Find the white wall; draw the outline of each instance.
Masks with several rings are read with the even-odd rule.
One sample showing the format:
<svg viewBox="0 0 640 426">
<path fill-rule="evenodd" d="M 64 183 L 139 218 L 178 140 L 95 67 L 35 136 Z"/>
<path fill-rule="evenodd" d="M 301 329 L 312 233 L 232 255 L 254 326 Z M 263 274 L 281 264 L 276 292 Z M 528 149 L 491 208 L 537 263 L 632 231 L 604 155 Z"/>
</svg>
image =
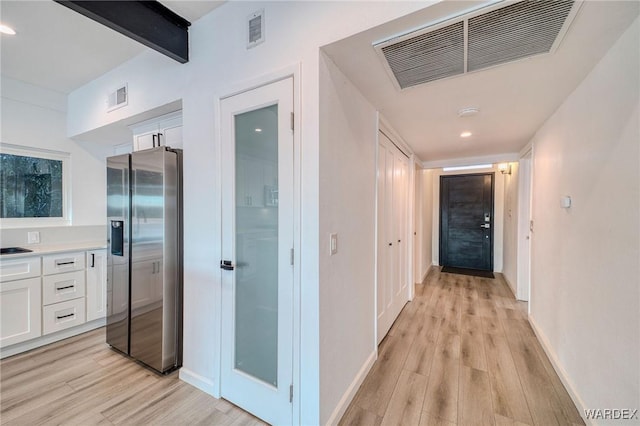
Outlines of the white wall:
<svg viewBox="0 0 640 426">
<path fill-rule="evenodd" d="M 320 312 L 320 248 L 325 241 L 319 233 L 320 214 L 326 207 L 320 205 L 320 174 L 319 47 L 427 6 L 434 2 L 227 2 L 190 26 L 190 63 L 183 65 L 173 63 L 149 51 L 72 93 L 69 98 L 70 135 L 84 133 L 181 98 L 183 102 L 185 236 L 184 341 L 184 366 L 180 376 L 215 395 L 219 388 L 220 272 L 216 265 L 221 253 L 220 143 L 217 122 L 218 98 L 250 87 L 299 68 L 296 83 L 299 153 L 300 162 L 295 165 L 301 176 L 298 187 L 300 228 L 297 289 L 300 293 L 300 331 L 299 375 L 295 377 L 294 412 L 299 411 L 301 424 L 317 424 L 320 420 L 320 386 L 340 377 L 324 377 L 320 383 L 320 317 L 331 316 L 333 312 Z M 245 29 L 247 16 L 259 9 L 265 9 L 266 42 L 252 49 L 246 50 Z M 129 82 L 130 104 L 111 115 L 104 111 L 104 95 L 123 81 Z M 352 343 L 336 350 L 353 351 Z M 323 413 L 334 410 L 323 406 Z"/>
<path fill-rule="evenodd" d="M 518 237 L 518 185 L 519 169 L 517 161 L 510 163 L 511 169 L 511 174 L 504 175 L 504 187 L 503 238 L 503 275 L 515 295 L 517 283 Z"/>
<path fill-rule="evenodd" d="M 423 178 L 422 169 L 416 161 L 414 172 L 414 192 L 415 196 L 414 205 L 413 232 L 413 265 L 414 269 L 413 271 L 414 283 L 421 283 L 423 275 L 422 272 L 422 260 L 424 247 L 423 240 L 423 228 L 424 224 L 423 211 L 423 200 L 422 196 L 423 190 Z"/>
<path fill-rule="evenodd" d="M 337 423 L 343 412 L 337 412 L 332 416 L 334 408 L 345 409 L 345 404 L 338 405 L 342 399 L 347 403 L 350 398 L 349 391 L 355 392 L 357 386 L 350 387 L 367 361 L 374 359 L 376 343 L 375 332 L 375 222 L 377 114 L 373 107 L 324 53 L 320 62 L 320 299 L 320 424 Z M 329 233 L 338 233 L 338 253 L 329 256 Z"/>
<path fill-rule="evenodd" d="M 433 179 L 434 171 L 429 169 L 424 169 L 416 172 L 416 181 L 420 182 L 420 189 L 419 193 L 416 185 L 416 204 L 420 204 L 420 216 L 418 220 L 421 224 L 418 235 L 419 244 L 421 245 L 420 256 L 417 263 L 419 272 L 416 278 L 416 282 L 422 282 L 426 276 L 433 262 L 433 252 L 432 248 L 433 234 Z"/>
<path fill-rule="evenodd" d="M 504 225 L 503 221 L 504 207 L 504 177 L 496 167 L 489 169 L 483 169 L 472 171 L 459 171 L 443 172 L 442 169 L 432 169 L 432 191 L 433 195 L 432 200 L 432 221 L 433 225 L 432 230 L 432 256 L 434 265 L 439 265 L 440 209 L 440 176 L 447 175 L 457 175 L 492 172 L 495 174 L 494 181 L 494 222 L 493 237 L 494 251 L 493 256 L 494 272 L 503 272 L 503 229 Z M 455 163 L 454 159 L 451 163 Z"/>
<path fill-rule="evenodd" d="M 533 208 L 531 318 L 549 354 L 561 371 L 582 408 L 640 408 L 640 288 L 638 281 L 640 274 L 640 175 L 639 161 L 640 25 L 637 19 L 575 90 L 534 136 Z M 570 195 L 573 203 L 570 209 L 560 208 L 560 197 Z"/>
<path fill-rule="evenodd" d="M 105 219 L 106 209 L 106 170 L 105 159 L 111 150 L 102 146 L 94 146 L 73 141 L 66 136 L 66 96 L 62 94 L 2 76 L 1 142 L 26 148 L 50 150 L 70 154 L 71 182 L 71 226 L 106 225 Z M 29 227 L 39 227 L 30 223 Z"/>
</svg>

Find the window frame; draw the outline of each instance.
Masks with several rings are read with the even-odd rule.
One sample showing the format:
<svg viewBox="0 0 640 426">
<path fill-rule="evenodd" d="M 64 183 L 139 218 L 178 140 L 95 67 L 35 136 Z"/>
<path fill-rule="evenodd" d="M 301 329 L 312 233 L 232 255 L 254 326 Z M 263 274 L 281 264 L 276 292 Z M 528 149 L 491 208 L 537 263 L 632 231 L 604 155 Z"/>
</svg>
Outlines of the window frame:
<svg viewBox="0 0 640 426">
<path fill-rule="evenodd" d="M 46 159 L 51 160 L 62 161 L 62 217 L 33 217 L 11 218 L 0 218 L 0 228 L 17 228 L 40 227 L 67 226 L 71 225 L 71 157 L 71 153 L 2 143 L 0 143 L 0 153 L 5 154 Z"/>
</svg>

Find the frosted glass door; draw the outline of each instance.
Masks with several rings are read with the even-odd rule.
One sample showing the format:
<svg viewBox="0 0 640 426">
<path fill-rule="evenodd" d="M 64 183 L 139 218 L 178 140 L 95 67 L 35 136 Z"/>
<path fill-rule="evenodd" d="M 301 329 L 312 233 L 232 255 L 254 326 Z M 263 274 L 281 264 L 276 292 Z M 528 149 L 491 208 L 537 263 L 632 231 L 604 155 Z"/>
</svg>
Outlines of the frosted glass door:
<svg viewBox="0 0 640 426">
<path fill-rule="evenodd" d="M 235 222 L 236 253 L 235 310 L 235 341 L 234 368 L 272 385 L 277 387 L 278 295 L 278 224 L 277 183 L 272 180 L 267 181 L 266 170 L 277 168 L 278 154 L 278 105 L 272 105 L 235 116 L 235 148 L 236 200 L 244 200 L 246 203 L 236 203 Z"/>
<path fill-rule="evenodd" d="M 291 261 L 293 243 L 293 132 L 289 123 L 293 105 L 292 79 L 287 79 L 221 100 L 222 184 L 222 298 L 221 393 L 223 397 L 271 424 L 292 424 L 291 386 L 293 382 L 293 266 Z"/>
</svg>

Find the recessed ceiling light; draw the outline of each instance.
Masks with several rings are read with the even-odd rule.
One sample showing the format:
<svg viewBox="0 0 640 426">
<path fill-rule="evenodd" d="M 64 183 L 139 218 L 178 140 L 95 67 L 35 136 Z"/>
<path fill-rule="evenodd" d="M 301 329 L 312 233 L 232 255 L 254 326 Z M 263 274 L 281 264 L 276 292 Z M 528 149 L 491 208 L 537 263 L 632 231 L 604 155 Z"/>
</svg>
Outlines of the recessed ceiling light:
<svg viewBox="0 0 640 426">
<path fill-rule="evenodd" d="M 473 135 L 472 134 L 472 133 L 468 131 L 465 131 L 460 134 L 461 139 L 462 138 L 467 138 Z"/>
<path fill-rule="evenodd" d="M 257 133 L 261 133 L 262 131 L 262 129 L 260 128 L 255 128 L 255 132 Z"/>
<path fill-rule="evenodd" d="M 479 108 L 473 107 L 469 107 L 467 108 L 459 109 L 458 114 L 460 118 L 467 117 L 475 115 L 479 112 Z"/>
<path fill-rule="evenodd" d="M 0 24 L 0 33 L 10 35 L 15 35 L 16 33 L 14 29 L 6 25 L 2 24 Z"/>
</svg>

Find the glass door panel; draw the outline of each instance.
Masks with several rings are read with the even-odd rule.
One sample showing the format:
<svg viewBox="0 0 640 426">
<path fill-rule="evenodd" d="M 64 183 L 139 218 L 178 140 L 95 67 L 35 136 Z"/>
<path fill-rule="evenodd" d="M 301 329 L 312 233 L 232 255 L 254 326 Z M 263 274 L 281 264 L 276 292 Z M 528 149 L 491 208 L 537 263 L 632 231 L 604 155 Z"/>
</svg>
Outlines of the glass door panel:
<svg viewBox="0 0 640 426">
<path fill-rule="evenodd" d="M 278 161 L 278 109 L 276 104 L 235 116 L 235 197 L 236 201 L 235 222 L 236 254 L 235 311 L 235 337 L 234 368 L 277 387 L 278 311 L 278 193 L 277 179 Z"/>
</svg>

